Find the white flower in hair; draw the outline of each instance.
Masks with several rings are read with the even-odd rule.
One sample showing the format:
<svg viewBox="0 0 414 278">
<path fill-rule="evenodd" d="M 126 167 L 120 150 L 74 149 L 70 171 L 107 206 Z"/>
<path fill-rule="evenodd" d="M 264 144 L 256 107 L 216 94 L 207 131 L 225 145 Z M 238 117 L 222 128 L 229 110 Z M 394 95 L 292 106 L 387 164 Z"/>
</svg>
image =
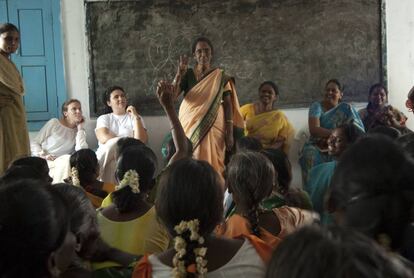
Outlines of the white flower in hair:
<svg viewBox="0 0 414 278">
<path fill-rule="evenodd" d="M 124 174 L 123 178 L 119 184 L 120 185 L 115 186 L 115 190 L 119 190 L 127 186 L 129 186 L 130 187 L 132 192 L 136 194 L 140 193 L 139 184 L 139 174 L 134 170 L 129 170 Z"/>
<path fill-rule="evenodd" d="M 74 186 L 80 186 L 79 173 L 76 167 L 72 167 L 71 169 L 71 173 L 72 183 Z"/>
<path fill-rule="evenodd" d="M 199 228 L 199 219 L 193 219 L 195 220 L 182 221 L 174 227 L 176 234 L 174 248 L 176 252 L 173 259 L 173 266 L 174 264 L 173 275 L 175 277 L 186 277 L 186 272 L 187 272 L 183 259 L 187 252 L 186 248 L 187 244 L 186 240 L 182 236 L 186 231 L 190 232 L 189 240 L 194 242 L 195 240 L 200 245 L 204 244 L 204 238 L 198 234 Z M 207 247 L 200 247 L 193 250 L 195 257 L 196 272 L 199 277 L 204 277 L 207 272 L 207 261 L 204 257 L 206 256 L 207 251 Z"/>
</svg>

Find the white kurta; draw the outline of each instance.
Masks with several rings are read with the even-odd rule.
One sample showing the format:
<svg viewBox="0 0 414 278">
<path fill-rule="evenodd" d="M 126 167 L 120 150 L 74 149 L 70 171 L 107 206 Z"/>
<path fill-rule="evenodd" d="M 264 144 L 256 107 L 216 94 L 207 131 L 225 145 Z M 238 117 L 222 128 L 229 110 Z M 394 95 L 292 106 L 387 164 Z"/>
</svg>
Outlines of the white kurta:
<svg viewBox="0 0 414 278">
<path fill-rule="evenodd" d="M 108 113 L 110 114 L 105 114 L 98 117 L 95 131 L 101 128 L 106 128 L 118 137 L 116 137 L 109 140 L 104 144 L 99 143 L 98 149 L 96 152 L 97 156 L 100 166 L 100 174 L 99 179 L 104 182 L 111 183 L 117 183 L 115 178 L 116 162 L 116 143 L 120 138 L 125 137 L 134 137 L 134 119 L 132 115 L 128 114 L 120 115 L 116 115 L 112 113 Z M 141 116 L 140 118 L 141 122 L 144 128 L 146 129 L 145 124 Z"/>
<path fill-rule="evenodd" d="M 32 155 L 37 156 L 45 155 L 49 154 L 57 157 L 63 155 L 68 154 L 72 154 L 73 152 L 81 149 L 88 148 L 88 145 L 86 141 L 86 134 L 85 130 L 77 130 L 77 128 L 69 128 L 61 124 L 58 119 L 54 118 L 47 122 L 39 132 L 35 138 L 31 142 L 31 147 Z"/>
<path fill-rule="evenodd" d="M 53 179 L 53 183 L 63 182 L 70 174 L 70 156 L 73 152 L 81 149 L 88 148 L 88 145 L 86 141 L 86 134 L 85 130 L 77 130 L 77 128 L 69 128 L 61 124 L 58 119 L 54 118 L 47 122 L 37 135 L 31 142 L 31 149 L 32 155 L 37 156 L 52 155 L 57 157 L 54 161 L 48 160 L 49 174 Z"/>
</svg>

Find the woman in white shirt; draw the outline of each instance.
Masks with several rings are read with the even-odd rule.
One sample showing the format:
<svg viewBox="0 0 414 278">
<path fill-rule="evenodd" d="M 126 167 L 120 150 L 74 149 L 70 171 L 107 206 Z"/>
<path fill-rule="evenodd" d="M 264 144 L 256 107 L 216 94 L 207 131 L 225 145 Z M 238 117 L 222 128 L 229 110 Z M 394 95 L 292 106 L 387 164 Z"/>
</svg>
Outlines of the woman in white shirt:
<svg viewBox="0 0 414 278">
<path fill-rule="evenodd" d="M 86 141 L 86 133 L 83 127 L 84 119 L 82 115 L 81 104 L 79 100 L 73 99 L 68 99 L 62 106 L 62 113 L 63 117 L 60 119 L 54 118 L 50 119 L 31 142 L 31 147 L 32 155 L 41 157 L 47 160 L 50 171 L 50 175 L 53 179 L 54 183 L 61 182 L 70 175 L 70 171 L 69 160 L 70 156 L 73 152 L 81 149 L 88 148 Z"/>
<path fill-rule="evenodd" d="M 116 147 L 116 142 L 123 137 L 132 137 L 146 143 L 148 139 L 146 128 L 143 120 L 133 105 L 127 106 L 127 100 L 125 92 L 123 88 L 118 86 L 114 86 L 107 89 L 103 96 L 103 101 L 106 107 L 106 113 L 97 118 L 97 125 L 95 131 L 99 144 L 97 152 L 97 156 L 100 166 L 100 179 L 105 182 L 116 183 L 115 177 Z"/>
</svg>

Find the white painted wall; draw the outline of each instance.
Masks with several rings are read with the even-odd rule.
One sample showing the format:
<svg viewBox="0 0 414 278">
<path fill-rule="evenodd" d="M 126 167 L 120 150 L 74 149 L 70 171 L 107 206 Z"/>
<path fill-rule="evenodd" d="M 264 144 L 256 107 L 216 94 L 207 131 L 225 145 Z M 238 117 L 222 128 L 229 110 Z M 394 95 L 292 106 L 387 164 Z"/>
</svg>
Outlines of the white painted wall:
<svg viewBox="0 0 414 278">
<path fill-rule="evenodd" d="M 414 0 L 386 0 L 386 7 L 387 56 L 389 102 L 406 114 L 405 102 L 409 91 L 414 84 Z M 410 129 L 414 130 L 414 115 L 407 115 L 409 118 L 407 125 Z"/>
<path fill-rule="evenodd" d="M 414 84 L 414 0 L 386 0 L 387 37 L 387 50 L 389 93 L 389 102 L 403 111 L 408 111 L 404 106 L 408 91 Z M 89 61 L 86 32 L 86 23 L 84 1 L 80 0 L 61 0 L 61 4 L 65 70 L 65 77 L 69 96 L 81 100 L 85 116 L 89 119 L 89 91 L 88 87 L 89 73 Z M 302 131 L 307 129 L 307 109 L 288 109 L 284 111 L 297 131 L 297 135 L 290 154 L 290 158 L 294 167 L 294 177 L 293 184 L 299 185 L 301 181 L 299 167 L 297 163 L 299 146 L 303 143 Z M 168 123 L 165 117 L 144 117 L 148 129 L 150 140 L 150 146 L 160 157 L 159 150 L 163 137 L 169 128 Z M 89 142 L 94 145 L 93 135 L 94 119 L 87 125 L 90 129 L 89 136 Z M 414 130 L 414 115 L 409 115 L 408 126 Z M 356 104 L 358 108 L 364 104 Z"/>
</svg>

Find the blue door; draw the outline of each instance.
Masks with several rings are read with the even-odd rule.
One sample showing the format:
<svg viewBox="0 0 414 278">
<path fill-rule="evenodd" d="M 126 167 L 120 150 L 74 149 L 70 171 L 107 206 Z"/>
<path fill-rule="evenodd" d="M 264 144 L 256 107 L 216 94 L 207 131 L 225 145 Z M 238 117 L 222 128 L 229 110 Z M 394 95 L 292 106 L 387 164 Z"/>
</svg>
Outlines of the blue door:
<svg viewBox="0 0 414 278">
<path fill-rule="evenodd" d="M 0 0 L 0 22 L 10 22 L 16 25 L 20 31 L 20 47 L 17 54 L 11 57 L 24 79 L 25 89 L 24 103 L 26 109 L 29 127 L 31 131 L 40 129 L 46 121 L 54 117 L 59 117 L 59 108 L 66 98 L 66 92 L 63 73 L 63 66 L 60 25 L 60 0 Z"/>
</svg>

